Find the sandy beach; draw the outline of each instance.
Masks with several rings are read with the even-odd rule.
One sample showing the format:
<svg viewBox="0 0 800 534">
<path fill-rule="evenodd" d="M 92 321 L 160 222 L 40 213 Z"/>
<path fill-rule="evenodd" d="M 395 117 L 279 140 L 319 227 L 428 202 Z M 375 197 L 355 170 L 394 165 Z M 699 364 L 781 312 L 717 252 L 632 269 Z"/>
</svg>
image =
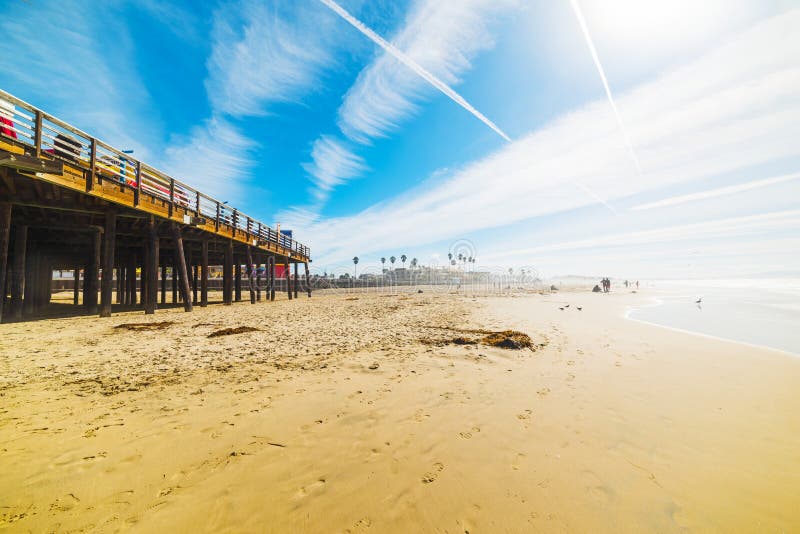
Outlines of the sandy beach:
<svg viewBox="0 0 800 534">
<path fill-rule="evenodd" d="M 800 528 L 800 359 L 778 352 L 676 332 L 624 319 L 625 308 L 646 301 L 646 293 L 593 294 L 583 291 L 491 297 L 462 295 L 426 289 L 424 293 L 320 293 L 292 302 L 216 305 L 187 314 L 177 309 L 159 310 L 155 316 L 127 312 L 108 319 L 82 317 L 0 325 L 0 528 L 12 531 L 415 532 L 791 532 Z M 530 335 L 534 348 L 517 350 L 482 345 L 476 330 L 518 330 Z M 210 337 L 214 332 L 237 326 L 256 330 Z M 451 343 L 466 335 L 468 344 Z"/>
</svg>

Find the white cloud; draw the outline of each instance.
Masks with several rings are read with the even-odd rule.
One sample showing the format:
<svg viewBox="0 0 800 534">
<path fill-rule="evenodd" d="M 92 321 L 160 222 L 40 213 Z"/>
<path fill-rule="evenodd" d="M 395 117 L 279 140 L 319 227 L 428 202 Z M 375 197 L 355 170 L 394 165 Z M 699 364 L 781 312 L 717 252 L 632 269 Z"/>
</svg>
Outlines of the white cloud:
<svg viewBox="0 0 800 534">
<path fill-rule="evenodd" d="M 164 157 L 164 170 L 176 178 L 219 200 L 234 202 L 241 200 L 241 184 L 247 181 L 248 173 L 253 164 L 250 159 L 250 152 L 255 146 L 254 142 L 245 136 L 234 126 L 222 118 L 215 116 L 200 125 L 194 127 L 186 139 L 174 139 L 166 149 Z"/>
<path fill-rule="evenodd" d="M 303 168 L 309 173 L 316 188 L 314 192 L 316 200 L 320 202 L 324 201 L 335 187 L 360 174 L 367 169 L 362 158 L 358 156 L 344 146 L 342 142 L 330 136 L 324 135 L 314 141 L 311 152 L 312 162 L 303 164 Z"/>
<path fill-rule="evenodd" d="M 262 3 L 246 0 L 234 5 L 217 10 L 213 34 L 212 52 L 207 64 L 210 75 L 205 85 L 214 110 L 236 116 L 249 116 L 265 114 L 269 103 L 287 101 L 298 102 L 298 95 L 309 89 L 324 67 L 331 67 L 332 58 L 321 27 L 326 19 L 318 10 L 311 10 L 301 5 L 294 6 L 291 21 L 276 7 L 270 8 Z"/>
<path fill-rule="evenodd" d="M 791 173 L 765 179 L 757 180 L 725 187 L 718 188 L 664 199 L 654 202 L 638 205 L 630 209 L 637 211 L 658 208 L 702 200 L 737 194 L 768 186 L 795 180 L 800 179 L 800 173 Z"/>
<path fill-rule="evenodd" d="M 457 2 L 443 2 L 435 0 L 425 0 L 418 3 L 399 33 L 391 40 L 392 44 L 414 62 L 449 86 L 458 85 L 460 75 L 471 67 L 471 60 L 480 51 L 491 47 L 493 43 L 488 27 L 492 16 L 517 3 L 509 0 L 461 0 Z M 357 141 L 366 142 L 371 138 L 383 136 L 417 111 L 419 102 L 436 91 L 415 72 L 407 68 L 389 53 L 383 53 L 361 73 L 356 82 L 349 90 L 339 111 L 339 126 L 346 135 Z"/>
<path fill-rule="evenodd" d="M 567 115 L 484 158 L 453 172 L 449 178 L 351 216 L 316 222 L 305 229 L 317 261 L 323 264 L 378 250 L 437 242 L 491 228 L 498 228 L 538 216 L 573 210 L 595 202 L 572 184 L 582 183 L 608 200 L 657 190 L 668 185 L 713 177 L 762 165 L 800 157 L 796 140 L 800 134 L 800 40 L 800 10 L 794 10 L 761 23 L 687 65 L 619 96 L 617 102 L 646 172 L 640 179 L 633 171 L 625 144 L 615 132 L 616 123 L 605 101 L 595 102 Z"/>
</svg>

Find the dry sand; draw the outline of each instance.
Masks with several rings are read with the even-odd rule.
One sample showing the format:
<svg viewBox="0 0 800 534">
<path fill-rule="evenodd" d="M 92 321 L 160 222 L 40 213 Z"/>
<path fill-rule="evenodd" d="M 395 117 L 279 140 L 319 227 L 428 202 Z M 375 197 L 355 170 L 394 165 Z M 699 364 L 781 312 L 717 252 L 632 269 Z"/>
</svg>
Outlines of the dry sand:
<svg viewBox="0 0 800 534">
<path fill-rule="evenodd" d="M 47 320 L 0 327 L 0 528 L 16 531 L 106 531 L 409 532 L 652 531 L 787 532 L 800 530 L 800 360 L 780 353 L 670 331 L 622 319 L 625 306 L 643 300 L 644 295 L 572 293 L 487 298 L 426 292 L 398 295 L 332 294 L 254 305 L 214 306 L 189 313 L 162 309 L 153 317 L 131 312 L 103 320 L 92 317 Z M 536 351 L 441 343 L 465 334 L 450 329 L 516 329 L 531 335 Z M 162 328 L 127 330 L 118 324 L 165 322 Z M 244 326 L 259 330 L 208 338 L 215 331 Z"/>
</svg>

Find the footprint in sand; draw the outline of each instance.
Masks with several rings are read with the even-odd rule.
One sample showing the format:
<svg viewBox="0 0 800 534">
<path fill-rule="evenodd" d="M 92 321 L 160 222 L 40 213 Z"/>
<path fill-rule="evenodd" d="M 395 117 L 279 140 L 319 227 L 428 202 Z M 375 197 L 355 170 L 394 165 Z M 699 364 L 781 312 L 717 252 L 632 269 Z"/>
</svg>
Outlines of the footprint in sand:
<svg viewBox="0 0 800 534">
<path fill-rule="evenodd" d="M 544 397 L 548 395 L 551 391 L 549 387 L 544 387 L 546 388 L 539 389 L 537 392 L 537 393 L 540 397 Z"/>
<path fill-rule="evenodd" d="M 309 485 L 303 486 L 296 492 L 295 497 L 297 499 L 302 499 L 311 494 L 317 493 L 323 490 L 326 484 L 326 480 L 324 477 L 320 477 L 319 479 Z"/>
<path fill-rule="evenodd" d="M 421 479 L 422 483 L 427 484 L 434 482 L 438 477 L 438 475 L 442 472 L 444 468 L 444 464 L 440 462 L 433 463 L 433 469 L 425 474 Z"/>
<path fill-rule="evenodd" d="M 531 419 L 532 414 L 532 410 L 528 409 L 526 409 L 523 413 L 517 414 L 517 418 L 522 421 L 526 421 Z"/>
</svg>

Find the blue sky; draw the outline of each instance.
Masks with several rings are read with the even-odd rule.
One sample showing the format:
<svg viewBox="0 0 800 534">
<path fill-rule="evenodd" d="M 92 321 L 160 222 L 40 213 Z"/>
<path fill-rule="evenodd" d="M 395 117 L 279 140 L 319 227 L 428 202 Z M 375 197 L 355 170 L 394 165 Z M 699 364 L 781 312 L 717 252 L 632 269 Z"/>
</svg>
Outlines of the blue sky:
<svg viewBox="0 0 800 534">
<path fill-rule="evenodd" d="M 791 1 L 710 0 L 699 5 L 691 1 L 578 0 L 614 97 L 624 129 L 616 118 L 569 0 L 339 0 L 339 5 L 477 110 L 472 114 L 318 0 L 208 2 L 8 0 L 0 9 L 0 87 L 79 127 L 270 224 L 278 222 L 312 247 L 315 270 L 350 271 L 354 254 L 361 257 L 360 270 L 378 265 L 379 257 L 406 254 L 425 263 L 441 264 L 449 251 L 474 253 L 483 268 L 529 267 L 546 275 L 571 274 L 680 278 L 800 273 L 800 143 L 800 12 Z M 512 139 L 509 143 L 476 116 L 482 114 Z M 642 169 L 637 170 L 625 140 L 626 134 Z"/>
</svg>

